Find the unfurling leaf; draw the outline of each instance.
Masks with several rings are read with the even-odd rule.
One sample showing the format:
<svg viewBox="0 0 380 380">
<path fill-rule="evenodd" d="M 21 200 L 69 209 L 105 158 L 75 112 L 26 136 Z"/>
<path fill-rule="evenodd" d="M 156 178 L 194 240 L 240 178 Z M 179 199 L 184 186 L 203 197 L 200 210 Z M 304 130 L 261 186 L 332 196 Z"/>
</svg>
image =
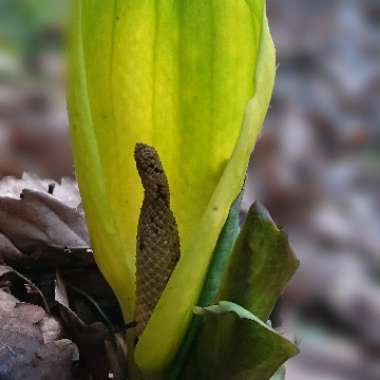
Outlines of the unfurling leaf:
<svg viewBox="0 0 380 380">
<path fill-rule="evenodd" d="M 289 246 L 286 235 L 276 227 L 267 210 L 256 202 L 250 209 L 240 234 L 234 246 L 224 278 L 222 288 L 218 296 L 219 304 L 196 309 L 196 313 L 208 317 L 203 322 L 200 334 L 193 345 L 185 370 L 186 379 L 196 378 L 202 380 L 221 378 L 228 380 L 268 380 L 288 358 L 295 355 L 298 351 L 294 345 L 279 335 L 265 323 L 288 281 L 298 267 L 298 262 Z"/>
<path fill-rule="evenodd" d="M 298 267 L 299 263 L 288 243 L 288 239 L 285 233 L 277 228 L 266 209 L 257 202 L 252 205 L 249 211 L 245 222 L 233 251 L 222 290 L 219 296 L 219 300 L 227 300 L 238 304 L 250 311 L 263 321 L 267 321 L 285 286 Z"/>
<path fill-rule="evenodd" d="M 183 379 L 188 380 L 192 379 L 207 380 L 222 379 L 227 380 L 268 380 L 285 361 L 299 352 L 296 346 L 287 340 L 247 310 L 236 304 L 225 301 L 221 301 L 216 305 L 204 308 L 197 308 L 196 313 L 206 316 L 205 324 L 198 341 L 198 349 L 190 360 Z"/>
</svg>

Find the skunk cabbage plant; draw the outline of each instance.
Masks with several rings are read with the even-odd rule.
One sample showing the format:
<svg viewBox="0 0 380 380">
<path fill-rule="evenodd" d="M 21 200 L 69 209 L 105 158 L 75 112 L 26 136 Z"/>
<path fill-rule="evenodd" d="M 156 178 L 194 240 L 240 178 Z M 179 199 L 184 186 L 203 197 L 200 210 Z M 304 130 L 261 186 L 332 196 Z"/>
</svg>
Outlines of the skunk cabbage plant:
<svg viewBox="0 0 380 380">
<path fill-rule="evenodd" d="M 180 243 L 180 257 L 136 345 L 129 340 L 129 350 L 144 379 L 165 378 L 186 336 L 210 269 L 210 264 L 218 253 L 216 246 L 234 201 L 241 191 L 244 182 L 248 161 L 268 108 L 275 76 L 275 52 L 268 26 L 264 0 L 75 0 L 73 8 L 69 53 L 69 80 L 68 105 L 76 171 L 97 264 L 117 296 L 126 321 L 134 320 L 136 300 L 136 244 L 140 214 L 144 193 L 134 158 L 135 145 L 141 143 L 152 147 L 160 158 L 170 191 L 170 207 L 176 221 Z M 214 315 L 214 309 L 204 309 L 201 314 Z"/>
</svg>

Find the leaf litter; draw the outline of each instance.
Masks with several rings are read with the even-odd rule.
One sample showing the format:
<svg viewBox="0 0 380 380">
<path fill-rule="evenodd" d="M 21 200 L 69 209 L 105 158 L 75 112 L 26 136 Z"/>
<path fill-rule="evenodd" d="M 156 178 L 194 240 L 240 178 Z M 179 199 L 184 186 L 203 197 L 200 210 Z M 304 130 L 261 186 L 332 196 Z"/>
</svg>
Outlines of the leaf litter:
<svg viewBox="0 0 380 380">
<path fill-rule="evenodd" d="M 22 178 L 6 177 L 0 180 L 0 378 L 6 380 L 35 380 L 40 379 L 77 380 L 126 379 L 126 353 L 122 337 L 125 327 L 115 296 L 97 268 L 93 257 L 78 188 L 74 180 L 65 178 L 58 182 L 23 173 Z"/>
</svg>

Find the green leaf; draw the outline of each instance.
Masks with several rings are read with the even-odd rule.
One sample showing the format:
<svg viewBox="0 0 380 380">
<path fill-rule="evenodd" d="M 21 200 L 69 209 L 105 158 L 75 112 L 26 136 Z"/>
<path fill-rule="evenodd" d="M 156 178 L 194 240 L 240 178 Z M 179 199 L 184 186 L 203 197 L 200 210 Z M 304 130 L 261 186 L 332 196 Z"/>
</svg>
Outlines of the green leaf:
<svg viewBox="0 0 380 380">
<path fill-rule="evenodd" d="M 204 308 L 197 308 L 197 312 L 208 317 L 202 327 L 200 336 L 193 348 L 192 353 L 186 367 L 186 379 L 198 378 L 207 380 L 215 378 L 265 380 L 270 378 L 286 360 L 297 353 L 296 347 L 280 336 L 262 321 L 266 321 L 283 289 L 299 264 L 288 244 L 287 236 L 276 227 L 266 209 L 257 202 L 250 209 L 231 256 L 227 272 L 223 282 L 223 288 L 217 298 L 229 301 L 220 301 L 218 305 Z M 215 318 L 215 315 L 223 315 L 223 320 Z M 281 370 L 275 375 L 281 379 Z"/>
<path fill-rule="evenodd" d="M 247 310 L 236 304 L 221 300 L 218 304 L 204 308 L 197 307 L 195 312 L 206 317 L 201 334 L 197 342 L 197 350 L 187 368 L 185 380 L 195 379 L 204 380 L 224 379 L 229 380 L 268 380 L 285 361 L 298 353 L 297 347 L 282 336 Z"/>
<path fill-rule="evenodd" d="M 257 202 L 249 210 L 244 226 L 235 245 L 227 273 L 219 299 L 227 300 L 238 304 L 249 310 L 263 321 L 267 321 L 273 308 L 286 284 L 298 267 L 299 263 L 289 245 L 286 234 L 277 228 L 266 209 Z"/>
</svg>

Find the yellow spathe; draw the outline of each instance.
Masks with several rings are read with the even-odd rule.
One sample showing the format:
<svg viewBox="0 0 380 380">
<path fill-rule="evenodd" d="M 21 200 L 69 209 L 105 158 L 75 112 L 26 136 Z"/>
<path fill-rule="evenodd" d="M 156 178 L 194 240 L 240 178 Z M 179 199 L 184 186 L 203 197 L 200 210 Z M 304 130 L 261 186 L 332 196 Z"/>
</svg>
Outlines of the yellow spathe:
<svg viewBox="0 0 380 380">
<path fill-rule="evenodd" d="M 266 21 L 264 0 L 76 0 L 74 4 L 69 66 L 69 90 L 68 101 L 76 170 L 97 263 L 118 297 L 126 319 L 133 318 L 135 287 L 135 251 L 137 224 L 143 193 L 133 158 L 134 145 L 139 141 L 157 148 L 168 178 L 171 192 L 171 206 L 177 221 L 181 242 L 181 258 L 136 348 L 135 358 L 142 370 L 151 377 L 160 377 L 174 355 L 185 332 L 204 280 L 214 247 L 231 205 L 241 189 L 249 158 L 269 104 L 275 73 L 275 52 Z"/>
</svg>

